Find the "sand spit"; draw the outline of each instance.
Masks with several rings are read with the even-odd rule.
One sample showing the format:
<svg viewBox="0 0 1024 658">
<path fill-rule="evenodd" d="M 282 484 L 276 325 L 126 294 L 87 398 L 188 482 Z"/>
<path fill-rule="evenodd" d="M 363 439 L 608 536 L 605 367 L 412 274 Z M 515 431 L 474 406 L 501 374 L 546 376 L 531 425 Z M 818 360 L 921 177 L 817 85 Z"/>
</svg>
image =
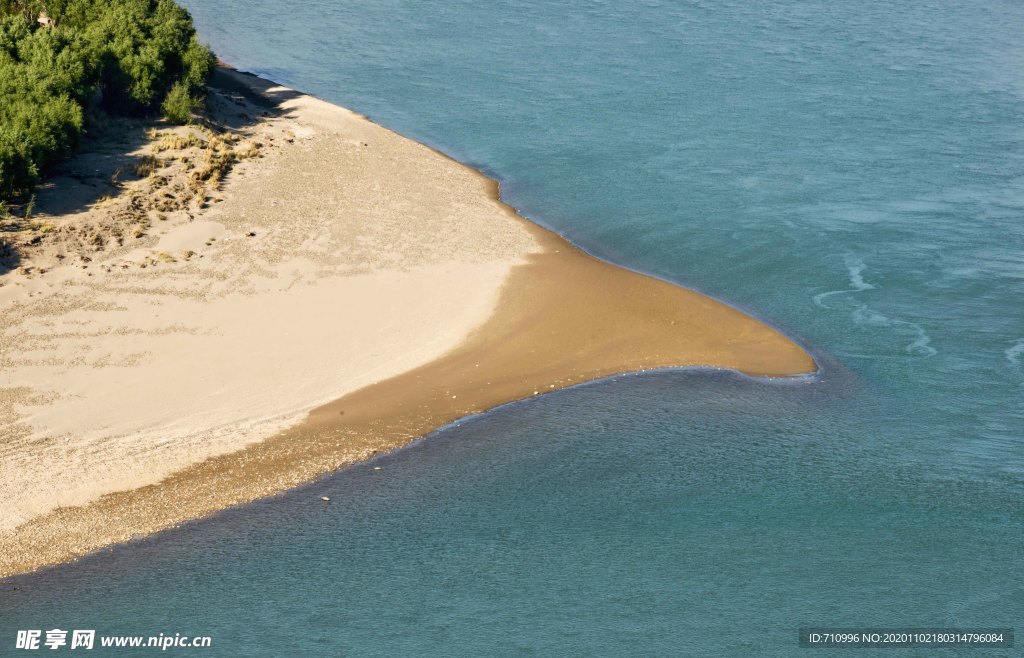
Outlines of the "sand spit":
<svg viewBox="0 0 1024 658">
<path fill-rule="evenodd" d="M 758 375 L 786 376 L 814 371 L 813 359 L 778 331 L 710 298 L 591 258 L 558 236 L 524 221 L 498 200 L 496 184 L 471 169 L 340 108 L 238 72 L 221 71 L 216 80 L 226 98 L 250 115 L 266 111 L 245 133 L 275 145 L 228 176 L 220 202 L 167 230 L 149 250 L 203 255 L 147 268 L 99 270 L 91 278 L 69 265 L 0 288 L 0 499 L 0 575 L 31 570 L 283 490 L 383 451 L 395 449 L 455 419 L 508 402 L 620 372 L 671 366 L 719 366 Z"/>
</svg>

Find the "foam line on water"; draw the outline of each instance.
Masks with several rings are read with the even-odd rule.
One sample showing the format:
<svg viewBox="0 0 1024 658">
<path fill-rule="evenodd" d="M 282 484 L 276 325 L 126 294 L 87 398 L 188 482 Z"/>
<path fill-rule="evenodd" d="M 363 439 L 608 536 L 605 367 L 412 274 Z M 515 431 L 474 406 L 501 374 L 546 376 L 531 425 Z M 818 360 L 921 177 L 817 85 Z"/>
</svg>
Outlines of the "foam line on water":
<svg viewBox="0 0 1024 658">
<path fill-rule="evenodd" d="M 1006 358 L 1009 363 L 1016 366 L 1021 365 L 1020 360 L 1021 355 L 1024 354 L 1024 337 L 1016 341 L 1014 345 L 1006 349 L 1004 353 Z"/>
<path fill-rule="evenodd" d="M 856 307 L 851 313 L 851 317 L 857 325 L 885 327 L 903 326 L 912 330 L 917 337 L 903 349 L 911 354 L 917 353 L 932 357 L 938 352 L 931 344 L 931 340 L 924 328 L 913 322 L 892 318 L 861 303 L 857 303 Z M 844 259 L 849 279 L 849 288 L 824 292 L 813 297 L 814 303 L 821 308 L 828 309 L 833 308 L 823 302 L 830 296 L 849 294 L 877 289 L 875 285 L 865 280 L 864 273 L 867 267 L 863 260 L 851 254 L 845 254 Z M 1024 353 L 1024 345 L 1020 349 Z"/>
<path fill-rule="evenodd" d="M 913 322 L 891 318 L 862 304 L 858 304 L 857 308 L 850 314 L 856 324 L 864 326 L 892 327 L 897 326 L 906 326 L 916 334 L 916 338 L 903 349 L 908 353 L 920 353 L 926 356 L 933 356 L 939 352 L 930 344 L 931 340 L 924 328 Z"/>
<path fill-rule="evenodd" d="M 822 293 L 814 296 L 813 300 L 816 305 L 822 308 L 831 308 L 822 301 L 827 298 L 836 295 L 854 293 L 868 290 L 877 289 L 874 285 L 865 281 L 863 275 L 866 265 L 863 260 L 847 253 L 844 258 L 848 273 L 851 288 L 835 290 Z"/>
</svg>

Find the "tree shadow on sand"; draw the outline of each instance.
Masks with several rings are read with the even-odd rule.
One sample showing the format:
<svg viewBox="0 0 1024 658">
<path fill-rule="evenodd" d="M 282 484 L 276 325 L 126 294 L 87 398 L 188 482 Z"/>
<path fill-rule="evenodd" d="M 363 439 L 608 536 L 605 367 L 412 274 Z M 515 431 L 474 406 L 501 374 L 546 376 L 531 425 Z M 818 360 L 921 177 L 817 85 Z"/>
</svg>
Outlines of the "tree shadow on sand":
<svg viewBox="0 0 1024 658">
<path fill-rule="evenodd" d="M 4 235 L 2 229 L 0 229 L 0 276 L 17 268 L 20 262 L 20 255 L 11 242 L 10 243 Z"/>
<path fill-rule="evenodd" d="M 16 269 L 23 260 L 17 251 L 30 249 L 40 224 L 61 224 L 65 218 L 87 211 L 108 199 L 115 199 L 127 193 L 128 184 L 146 178 L 151 170 L 146 167 L 154 159 L 154 135 L 177 128 L 158 118 L 120 118 L 100 117 L 92 121 L 77 152 L 54 171 L 39 187 L 34 196 L 10 204 L 10 210 L 0 222 L 0 275 Z M 196 125 L 215 135 L 226 133 L 244 133 L 268 118 L 288 117 L 289 113 L 283 106 L 286 102 L 303 95 L 267 80 L 220 65 L 213 73 L 208 84 L 207 110 L 194 121 Z M 26 217 L 31 206 L 31 218 Z"/>
<path fill-rule="evenodd" d="M 150 131 L 174 128 L 160 119 L 136 119 L 112 119 L 91 127 L 78 152 L 56 170 L 38 189 L 35 204 L 37 213 L 52 216 L 60 216 L 84 211 L 105 198 L 118 196 L 125 184 L 144 178 L 142 166 L 149 155 Z M 256 76 L 219 66 L 209 80 L 208 112 L 197 118 L 196 123 L 216 134 L 227 132 L 243 132 L 267 117 L 288 115 L 281 106 L 287 101 L 302 95 Z"/>
</svg>

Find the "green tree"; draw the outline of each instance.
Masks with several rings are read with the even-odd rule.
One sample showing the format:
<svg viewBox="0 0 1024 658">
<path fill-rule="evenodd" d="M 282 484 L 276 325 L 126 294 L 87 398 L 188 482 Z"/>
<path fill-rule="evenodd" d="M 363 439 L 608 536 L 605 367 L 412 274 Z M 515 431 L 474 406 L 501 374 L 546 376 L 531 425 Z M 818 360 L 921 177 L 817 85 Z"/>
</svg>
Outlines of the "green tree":
<svg viewBox="0 0 1024 658">
<path fill-rule="evenodd" d="M 215 63 L 212 53 L 198 41 L 189 13 L 170 0 L 0 0 L 0 200 L 30 191 L 44 173 L 74 148 L 83 130 L 86 109 L 95 104 L 110 114 L 140 115 L 164 111 L 172 121 L 186 122 L 201 104 L 205 85 Z M 52 20 L 47 26 L 38 21 L 42 11 Z"/>
</svg>

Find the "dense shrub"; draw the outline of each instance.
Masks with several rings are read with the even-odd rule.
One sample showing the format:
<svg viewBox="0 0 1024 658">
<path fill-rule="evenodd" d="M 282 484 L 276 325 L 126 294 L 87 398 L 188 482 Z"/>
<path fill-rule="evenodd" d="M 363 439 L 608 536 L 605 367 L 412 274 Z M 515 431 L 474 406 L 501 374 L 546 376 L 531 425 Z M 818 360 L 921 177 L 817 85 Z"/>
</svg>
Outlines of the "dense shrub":
<svg viewBox="0 0 1024 658">
<path fill-rule="evenodd" d="M 188 123 L 200 103 L 190 91 L 187 84 L 180 81 L 172 86 L 161 107 L 164 115 L 169 122 L 180 124 Z"/>
<path fill-rule="evenodd" d="M 187 122 L 200 103 L 205 83 L 214 65 L 213 54 L 198 42 L 189 13 L 170 0 L 0 0 L 0 200 L 29 191 L 49 167 L 73 150 L 82 132 L 86 116 L 93 110 L 122 115 L 143 115 L 163 109 L 174 122 Z"/>
</svg>

